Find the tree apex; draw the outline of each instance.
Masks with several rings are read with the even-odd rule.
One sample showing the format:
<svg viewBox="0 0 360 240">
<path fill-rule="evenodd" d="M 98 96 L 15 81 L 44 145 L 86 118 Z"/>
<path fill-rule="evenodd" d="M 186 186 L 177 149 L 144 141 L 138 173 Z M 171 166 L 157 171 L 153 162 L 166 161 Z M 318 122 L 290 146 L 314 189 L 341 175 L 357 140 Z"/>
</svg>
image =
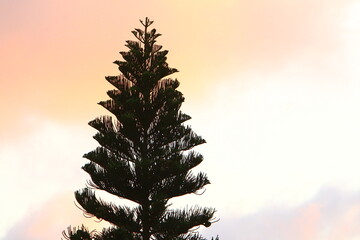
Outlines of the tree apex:
<svg viewBox="0 0 360 240">
<path fill-rule="evenodd" d="M 145 27 L 146 27 L 150 26 L 153 22 L 154 21 L 149 21 L 151 20 L 147 17 L 146 16 L 145 21 L 143 21 L 140 19 L 141 24 Z"/>
</svg>

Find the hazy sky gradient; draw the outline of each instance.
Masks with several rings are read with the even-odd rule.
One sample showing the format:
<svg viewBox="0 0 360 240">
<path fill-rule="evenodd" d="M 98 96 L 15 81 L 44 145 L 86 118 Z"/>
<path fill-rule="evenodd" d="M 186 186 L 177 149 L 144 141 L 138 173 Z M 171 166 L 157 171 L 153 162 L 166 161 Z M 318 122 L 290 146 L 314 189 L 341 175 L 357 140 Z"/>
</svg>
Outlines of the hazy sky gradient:
<svg viewBox="0 0 360 240">
<path fill-rule="evenodd" d="M 98 146 L 91 136 L 96 132 L 85 124 L 95 117 L 108 113 L 95 103 L 107 98 L 106 91 L 112 87 L 104 81 L 104 76 L 119 74 L 113 61 L 121 58 L 118 51 L 125 51 L 125 40 L 133 39 L 130 31 L 141 25 L 137 20 L 149 17 L 155 21 L 154 26 L 162 35 L 158 43 L 169 50 L 168 63 L 181 71 L 173 76 L 180 80 L 182 91 L 186 99 L 183 110 L 193 118 L 189 123 L 208 143 L 196 149 L 205 155 L 205 160 L 198 169 L 207 172 L 212 183 L 202 196 L 188 196 L 174 200 L 174 206 L 199 204 L 217 207 L 220 221 L 202 232 L 208 236 L 219 234 L 222 240 L 280 240 L 284 239 L 315 240 L 360 240 L 360 180 L 358 172 L 360 165 L 359 145 L 360 141 L 360 71 L 358 65 L 360 61 L 360 0 L 295 0 L 291 1 L 243 0 L 176 1 L 156 0 L 152 1 L 38 0 L 1 0 L 0 5 L 0 110 L 0 186 L 2 193 L 0 228 L 0 240 L 25 240 L 60 239 L 62 230 L 85 222 L 95 227 L 94 221 L 85 219 L 73 203 L 73 191 L 83 187 L 88 177 L 80 168 L 85 161 L 80 156 Z"/>
</svg>

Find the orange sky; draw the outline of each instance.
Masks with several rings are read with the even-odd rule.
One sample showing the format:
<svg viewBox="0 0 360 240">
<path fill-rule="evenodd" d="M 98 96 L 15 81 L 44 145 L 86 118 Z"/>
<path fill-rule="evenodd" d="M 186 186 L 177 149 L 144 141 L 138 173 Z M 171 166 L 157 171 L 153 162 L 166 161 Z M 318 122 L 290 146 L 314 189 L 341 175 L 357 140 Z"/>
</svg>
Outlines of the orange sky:
<svg viewBox="0 0 360 240">
<path fill-rule="evenodd" d="M 0 185 L 7 198 L 2 211 L 7 221 L 0 221 L 0 239 L 10 240 L 17 222 L 26 229 L 32 228 L 26 222 L 33 209 L 38 209 L 35 216 L 48 218 L 41 206 L 54 206 L 68 201 L 67 195 L 83 185 L 87 177 L 80 169 L 82 154 L 97 146 L 90 136 L 95 132 L 85 124 L 98 115 L 107 113 L 95 103 L 106 98 L 106 91 L 112 87 L 104 81 L 104 76 L 119 74 L 113 60 L 120 59 L 119 51 L 124 51 L 125 40 L 132 39 L 131 30 L 140 26 L 138 20 L 147 16 L 155 20 L 154 27 L 163 34 L 158 43 L 169 50 L 168 64 L 180 70 L 174 77 L 179 78 L 185 99 L 184 111 L 192 116 L 191 124 L 197 133 L 205 137 L 208 143 L 198 149 L 207 159 L 200 168 L 209 173 L 212 183 L 203 197 L 188 197 L 184 200 L 216 207 L 225 223 L 233 220 L 244 224 L 245 219 L 267 219 L 281 212 L 292 216 L 287 229 L 281 236 L 299 235 L 299 239 L 328 239 L 332 232 L 359 240 L 360 232 L 344 225 L 359 216 L 357 194 L 360 190 L 360 181 L 357 177 L 359 135 L 360 72 L 357 65 L 360 59 L 358 43 L 360 39 L 360 0 L 292 0 L 262 0 L 190 1 L 141 0 L 137 1 L 110 0 L 105 2 L 92 0 L 69 1 L 49 0 L 1 0 L 0 5 L 0 110 Z M 340 221 L 330 221 L 320 208 L 327 202 L 321 198 L 321 190 L 330 188 L 348 200 L 339 204 L 345 209 L 336 213 Z M 78 224 L 72 208 L 66 220 L 52 223 L 58 227 L 44 231 L 60 237 L 56 229 L 64 229 L 60 225 L 67 221 L 71 224 Z M 40 229 L 34 236 L 18 235 L 14 239 L 47 239 Z M 220 221 L 211 232 L 231 231 Z M 269 240 L 287 239 L 276 236 L 275 232 L 265 231 Z M 336 224 L 342 225 L 325 234 L 324 222 L 335 228 Z M 265 227 L 255 220 L 249 228 Z M 16 212 L 7 211 L 8 205 L 18 208 Z M 258 238 L 245 237 L 240 239 L 264 239 L 260 234 Z M 55 210 L 54 216 L 66 217 Z M 13 189 L 25 189 L 21 194 Z M 355 209 L 355 215 L 350 214 L 350 209 Z M 277 224 L 287 224 L 280 219 Z M 24 204 L 19 198 L 28 199 Z M 7 185 L 10 180 L 14 187 Z"/>
<path fill-rule="evenodd" d="M 170 50 L 169 59 L 170 64 L 179 69 L 183 87 L 188 90 L 187 95 L 191 96 L 196 95 L 203 96 L 208 88 L 220 84 L 225 84 L 229 76 L 251 69 L 262 71 L 267 68 L 274 69 L 281 67 L 289 58 L 310 54 L 329 54 L 337 49 L 338 39 L 336 22 L 342 17 L 340 13 L 333 13 L 334 9 L 341 9 L 347 2 L 331 1 L 325 6 L 319 2 L 309 1 L 260 1 L 231 1 L 224 3 L 209 1 L 205 6 L 200 2 L 183 1 L 171 4 L 166 1 L 157 1 L 150 3 L 124 3 L 117 1 L 105 4 L 96 2 L 80 1 L 72 2 L 51 0 L 45 3 L 40 0 L 34 0 L 26 3 L 5 1 L 2 5 L 2 34 L 0 50 L 2 56 L 0 62 L 4 70 L 0 74 L 4 86 L 1 91 L 1 108 L 10 114 L 21 118 L 23 114 L 34 111 L 58 119 L 73 121 L 95 110 L 93 103 L 104 96 L 104 90 L 108 87 L 103 80 L 104 75 L 117 74 L 117 69 L 111 62 L 119 58 L 118 51 L 123 50 L 124 40 L 131 38 L 130 29 L 136 27 L 138 19 L 147 15 L 156 21 L 156 26 L 164 35 L 159 42 Z"/>
</svg>

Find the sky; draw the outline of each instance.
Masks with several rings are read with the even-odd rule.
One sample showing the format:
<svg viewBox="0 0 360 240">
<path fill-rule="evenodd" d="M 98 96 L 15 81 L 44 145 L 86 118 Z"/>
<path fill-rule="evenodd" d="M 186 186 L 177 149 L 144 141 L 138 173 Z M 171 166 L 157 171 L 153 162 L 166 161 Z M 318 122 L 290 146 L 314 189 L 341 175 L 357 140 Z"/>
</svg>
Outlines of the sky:
<svg viewBox="0 0 360 240">
<path fill-rule="evenodd" d="M 91 0 L 0 0 L 0 187 L 1 195 L 0 240 L 34 240 L 61 239 L 61 232 L 69 226 L 85 225 L 99 229 L 105 225 L 84 217 L 74 203 L 73 191 L 84 187 L 88 176 L 80 168 L 87 161 L 81 156 L 98 146 L 91 136 L 96 133 L 86 123 L 96 117 L 108 113 L 95 103 L 107 99 L 106 91 L 112 88 L 103 77 L 119 73 L 113 61 L 121 59 L 118 52 L 126 50 L 125 41 L 133 38 L 131 31 L 141 26 L 138 20 L 147 17 L 154 21 L 154 26 L 162 35 L 157 42 L 169 51 L 168 64 L 180 71 L 172 76 L 181 82 L 180 90 L 186 98 L 182 110 L 193 118 L 187 123 L 208 142 L 196 148 L 206 159 L 196 170 L 207 172 L 211 182 L 202 196 L 188 195 L 174 200 L 173 206 L 196 205 L 216 207 L 219 221 L 208 228 L 198 229 L 203 235 L 209 237 L 219 235 L 222 240 L 360 240 L 360 151 L 360 67 L 360 0 L 224 0 L 192 1 L 138 0 L 134 1 L 116 0 L 99 1 Z"/>
</svg>

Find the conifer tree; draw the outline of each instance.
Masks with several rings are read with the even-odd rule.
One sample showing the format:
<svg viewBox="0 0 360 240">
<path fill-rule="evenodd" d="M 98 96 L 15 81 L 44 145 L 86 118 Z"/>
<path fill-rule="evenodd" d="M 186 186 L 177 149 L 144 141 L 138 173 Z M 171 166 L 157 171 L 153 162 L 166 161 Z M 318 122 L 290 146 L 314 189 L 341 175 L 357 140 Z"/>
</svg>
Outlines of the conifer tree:
<svg viewBox="0 0 360 240">
<path fill-rule="evenodd" d="M 137 41 L 126 41 L 127 52 L 119 52 L 124 60 L 114 62 L 121 72 L 119 76 L 109 76 L 105 79 L 116 88 L 107 92 L 110 99 L 99 103 L 116 117 L 102 116 L 88 123 L 98 131 L 94 137 L 101 146 L 83 156 L 91 161 L 83 166 L 83 170 L 87 172 L 91 178 L 86 188 L 75 192 L 76 200 L 86 214 L 111 223 L 111 227 L 104 229 L 100 232 L 91 232 L 84 226 L 78 228 L 70 229 L 63 233 L 66 239 L 75 240 L 153 240 L 200 240 L 204 238 L 191 230 L 198 225 L 209 227 L 213 221 L 215 209 L 198 207 L 187 208 L 180 210 L 170 209 L 169 199 L 187 194 L 195 193 L 206 185 L 210 183 L 206 175 L 202 172 L 195 174 L 190 171 L 204 160 L 202 155 L 192 150 L 195 146 L 205 143 L 204 139 L 194 133 L 190 127 L 183 124 L 191 118 L 180 111 L 180 107 L 184 100 L 182 93 L 177 90 L 180 82 L 167 77 L 178 70 L 169 67 L 166 61 L 168 52 L 156 44 L 156 39 L 160 36 L 155 29 L 149 30 L 149 26 L 154 23 L 147 18 L 143 21 L 139 20 L 144 28 L 132 31 Z M 136 203 L 136 207 L 119 206 L 113 203 L 109 203 L 95 196 L 95 190 L 102 190 L 123 199 L 129 200 Z"/>
</svg>

